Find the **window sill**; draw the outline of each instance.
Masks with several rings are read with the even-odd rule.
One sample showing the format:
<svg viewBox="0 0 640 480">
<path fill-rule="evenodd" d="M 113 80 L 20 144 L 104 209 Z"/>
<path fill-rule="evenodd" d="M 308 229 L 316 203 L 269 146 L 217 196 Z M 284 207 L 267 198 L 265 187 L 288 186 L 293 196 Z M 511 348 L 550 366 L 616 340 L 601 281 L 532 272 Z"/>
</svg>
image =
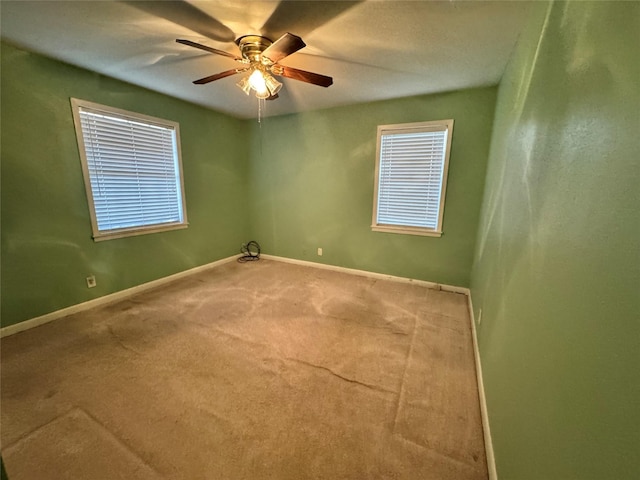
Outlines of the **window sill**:
<svg viewBox="0 0 640 480">
<path fill-rule="evenodd" d="M 442 237 L 442 232 L 423 228 L 415 227 L 398 226 L 386 225 L 372 225 L 371 227 L 372 231 L 389 233 L 402 234 L 423 236 L 438 237 Z"/>
<path fill-rule="evenodd" d="M 136 228 L 117 230 L 105 233 L 94 234 L 93 238 L 95 242 L 99 242 L 109 240 L 121 238 L 141 235 L 188 228 L 188 223 L 181 223 L 179 224 L 156 225 L 144 228 Z"/>
</svg>

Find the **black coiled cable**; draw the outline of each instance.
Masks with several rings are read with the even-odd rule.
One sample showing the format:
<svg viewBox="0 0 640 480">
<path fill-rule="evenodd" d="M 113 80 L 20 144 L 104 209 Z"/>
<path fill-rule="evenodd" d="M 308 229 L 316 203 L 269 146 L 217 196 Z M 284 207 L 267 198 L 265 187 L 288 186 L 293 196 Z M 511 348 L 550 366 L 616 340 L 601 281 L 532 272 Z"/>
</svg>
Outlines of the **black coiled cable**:
<svg viewBox="0 0 640 480">
<path fill-rule="evenodd" d="M 243 263 L 249 261 L 255 261 L 259 260 L 260 252 L 260 248 L 259 244 L 255 241 L 250 241 L 246 244 L 243 244 L 241 250 L 242 256 L 237 259 L 238 262 Z"/>
</svg>

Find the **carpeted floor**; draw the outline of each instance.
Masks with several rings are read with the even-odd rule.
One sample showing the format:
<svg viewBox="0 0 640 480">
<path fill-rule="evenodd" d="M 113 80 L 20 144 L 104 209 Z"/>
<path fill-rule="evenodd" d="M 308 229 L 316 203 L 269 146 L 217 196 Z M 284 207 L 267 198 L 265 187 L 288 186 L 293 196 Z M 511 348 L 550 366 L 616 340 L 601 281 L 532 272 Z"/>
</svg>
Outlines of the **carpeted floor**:
<svg viewBox="0 0 640 480">
<path fill-rule="evenodd" d="M 262 259 L 246 264 L 229 263 L 112 305 L 81 313 L 3 339 L 1 372 L 2 454 L 10 480 L 217 479 L 229 480 L 382 479 L 486 480 L 487 473 L 466 296 L 412 285 Z"/>
</svg>

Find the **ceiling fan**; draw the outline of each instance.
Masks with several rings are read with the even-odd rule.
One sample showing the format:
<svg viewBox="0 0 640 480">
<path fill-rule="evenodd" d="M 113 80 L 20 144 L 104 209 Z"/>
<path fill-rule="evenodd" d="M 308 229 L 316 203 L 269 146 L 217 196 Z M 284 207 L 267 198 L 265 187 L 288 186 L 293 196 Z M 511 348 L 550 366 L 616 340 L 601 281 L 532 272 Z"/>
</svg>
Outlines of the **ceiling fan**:
<svg viewBox="0 0 640 480">
<path fill-rule="evenodd" d="M 269 38 L 259 35 L 247 35 L 239 37 L 235 42 L 239 47 L 241 56 L 237 56 L 231 53 L 188 40 L 177 39 L 176 42 L 203 50 L 211 53 L 229 57 L 243 64 L 242 67 L 229 70 L 196 80 L 192 83 L 200 85 L 233 75 L 243 73 L 248 74 L 237 84 L 248 96 L 253 89 L 257 98 L 271 100 L 277 98 L 282 85 L 273 75 L 284 77 L 324 87 L 332 85 L 333 81 L 331 77 L 301 70 L 279 64 L 281 60 L 306 46 L 303 40 L 299 37 L 290 33 L 285 33 L 273 43 Z"/>
</svg>

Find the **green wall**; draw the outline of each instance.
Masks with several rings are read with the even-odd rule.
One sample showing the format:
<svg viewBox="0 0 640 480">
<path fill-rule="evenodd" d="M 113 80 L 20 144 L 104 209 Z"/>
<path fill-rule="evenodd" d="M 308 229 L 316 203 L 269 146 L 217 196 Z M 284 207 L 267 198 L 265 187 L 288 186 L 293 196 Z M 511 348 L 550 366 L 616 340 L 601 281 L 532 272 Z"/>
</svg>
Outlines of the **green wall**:
<svg viewBox="0 0 640 480">
<path fill-rule="evenodd" d="M 3 43 L 1 53 L 2 80 L 1 85 L 1 195 L 2 327 L 163 277 L 237 253 L 248 235 L 247 192 L 248 145 L 246 141 L 247 123 L 221 114 L 33 54 Z M 180 122 L 182 153 L 188 219 L 190 224 L 188 229 L 99 242 L 92 241 L 89 213 L 71 111 L 70 96 Z M 84 279 L 90 274 L 95 274 L 98 287 L 88 290 Z"/>
<path fill-rule="evenodd" d="M 257 120 L 243 121 L 3 44 L 2 49 L 1 119 L 2 187 L 2 327 L 153 280 L 238 253 L 240 244 L 254 237 L 267 253 L 460 286 L 468 286 L 496 97 L 496 87 L 396 100 Z M 180 122 L 189 229 L 100 242 L 93 242 L 69 99 L 78 98 Z M 443 119 L 455 119 L 444 222 L 444 236 L 437 238 L 374 232 L 370 230 L 377 125 Z M 98 286 L 88 290 L 84 277 L 95 274 Z M 325 249 L 323 258 L 316 255 L 317 246 Z"/>
<path fill-rule="evenodd" d="M 242 121 L 16 48 L 2 43 L 2 131 L 2 326 L 6 326 L 238 253 L 241 243 L 253 238 L 259 241 L 265 253 L 468 287 L 497 89 L 489 88 L 396 100 L 257 120 Z M 93 242 L 69 99 L 78 98 L 180 122 L 188 220 L 189 229 L 100 242 Z M 444 236 L 438 238 L 380 233 L 370 231 L 377 125 L 443 119 L 455 119 L 444 222 Z M 84 277 L 95 273 L 98 287 L 88 290 Z M 316 255 L 317 246 L 325 249 L 323 258 Z"/>
<path fill-rule="evenodd" d="M 306 260 L 459 286 L 468 286 L 480 209 L 497 88 L 485 88 L 399 99 L 269 118 L 253 123 L 253 145 L 250 174 L 252 234 L 266 253 L 292 258 Z M 376 232 L 371 232 L 377 125 L 437 120 L 454 118 L 454 125 L 444 217 L 443 236 L 439 238 Z M 323 257 L 317 256 L 317 247 L 323 247 Z"/>
<path fill-rule="evenodd" d="M 538 16 L 521 38 L 500 86 L 471 287 L 476 320 L 483 311 L 478 333 L 492 436 L 500 480 L 637 479 L 640 471 L 640 195 L 640 3 L 607 2 L 538 3 Z"/>
</svg>

